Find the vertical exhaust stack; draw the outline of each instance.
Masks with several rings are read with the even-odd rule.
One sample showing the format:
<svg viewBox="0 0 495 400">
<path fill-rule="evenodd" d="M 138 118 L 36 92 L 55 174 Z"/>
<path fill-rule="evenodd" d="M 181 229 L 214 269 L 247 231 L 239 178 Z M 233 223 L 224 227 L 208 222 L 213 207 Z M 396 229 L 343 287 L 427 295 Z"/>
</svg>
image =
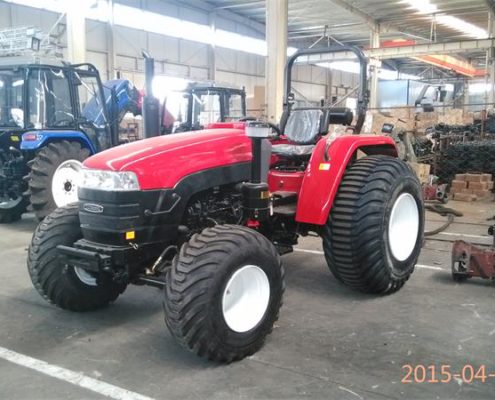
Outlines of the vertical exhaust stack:
<svg viewBox="0 0 495 400">
<path fill-rule="evenodd" d="M 160 135 L 160 116 L 159 118 L 160 111 L 159 100 L 154 97 L 152 86 L 154 75 L 154 59 L 146 51 L 142 51 L 145 63 L 145 95 L 143 99 L 143 108 L 144 134 L 145 138 L 148 138 Z"/>
</svg>

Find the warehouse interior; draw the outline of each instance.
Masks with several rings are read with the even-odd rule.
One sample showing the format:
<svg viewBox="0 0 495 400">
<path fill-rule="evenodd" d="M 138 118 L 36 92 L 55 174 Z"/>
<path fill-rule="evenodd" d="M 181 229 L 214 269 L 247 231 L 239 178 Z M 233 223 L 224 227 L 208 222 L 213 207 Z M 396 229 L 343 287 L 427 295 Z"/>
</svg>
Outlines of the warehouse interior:
<svg viewBox="0 0 495 400">
<path fill-rule="evenodd" d="M 495 317 L 490 304 L 495 298 L 495 1 L 485 0 L 0 0 L 0 251 L 4 284 L 0 288 L 0 399 L 302 399 L 492 399 L 495 387 Z"/>
</svg>

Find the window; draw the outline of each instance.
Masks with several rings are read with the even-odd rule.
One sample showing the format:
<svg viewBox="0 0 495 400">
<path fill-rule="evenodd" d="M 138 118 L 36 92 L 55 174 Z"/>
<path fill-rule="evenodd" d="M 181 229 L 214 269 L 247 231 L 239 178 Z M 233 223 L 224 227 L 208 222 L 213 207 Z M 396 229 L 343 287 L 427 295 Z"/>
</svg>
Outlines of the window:
<svg viewBox="0 0 495 400">
<path fill-rule="evenodd" d="M 23 101 L 24 79 L 24 71 L 0 70 L 0 127 L 17 128 L 24 128 L 24 106 Z"/>
<path fill-rule="evenodd" d="M 193 126 L 197 125 L 204 126 L 208 124 L 221 121 L 220 94 L 208 91 L 200 94 L 193 94 L 192 99 L 193 105 L 192 110 Z"/>
<path fill-rule="evenodd" d="M 225 100 L 226 98 L 226 115 L 225 117 L 226 121 L 233 120 L 238 120 L 245 116 L 243 111 L 242 102 L 242 96 L 239 94 L 233 94 L 229 95 L 226 95 Z"/>
<path fill-rule="evenodd" d="M 75 119 L 72 108 L 70 98 L 69 82 L 67 77 L 62 69 L 48 68 L 30 70 L 28 86 L 29 127 L 34 129 L 53 128 L 62 128 L 73 127 L 75 123 Z"/>
</svg>

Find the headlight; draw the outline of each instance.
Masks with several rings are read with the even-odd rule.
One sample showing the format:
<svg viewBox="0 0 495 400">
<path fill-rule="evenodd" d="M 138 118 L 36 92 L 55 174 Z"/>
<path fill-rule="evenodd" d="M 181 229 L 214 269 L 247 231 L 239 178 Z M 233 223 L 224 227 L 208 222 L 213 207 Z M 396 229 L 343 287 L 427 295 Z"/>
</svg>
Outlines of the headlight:
<svg viewBox="0 0 495 400">
<path fill-rule="evenodd" d="M 82 172 L 83 175 L 81 187 L 85 188 L 112 191 L 129 191 L 140 190 L 139 182 L 135 173 L 126 171 L 122 172 L 108 171 L 89 169 L 83 169 Z"/>
</svg>

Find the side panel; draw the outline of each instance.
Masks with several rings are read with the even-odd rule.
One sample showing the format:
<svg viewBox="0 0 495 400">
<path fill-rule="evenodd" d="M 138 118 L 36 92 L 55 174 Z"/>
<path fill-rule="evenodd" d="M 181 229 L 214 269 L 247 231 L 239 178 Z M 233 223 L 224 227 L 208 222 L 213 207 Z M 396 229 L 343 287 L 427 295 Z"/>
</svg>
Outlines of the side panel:
<svg viewBox="0 0 495 400">
<path fill-rule="evenodd" d="M 76 131 L 28 131 L 22 135 L 21 150 L 26 151 L 32 151 L 37 150 L 53 141 L 70 140 L 78 141 L 79 142 L 90 150 L 91 154 L 95 154 L 96 150 L 94 146 L 82 132 Z"/>
<path fill-rule="evenodd" d="M 327 149 L 328 156 L 325 160 L 325 151 L 327 147 L 327 140 L 320 140 L 314 150 L 304 178 L 302 184 L 297 207 L 296 220 L 297 222 L 321 225 L 325 224 L 346 168 L 355 153 L 358 149 L 369 155 L 382 154 L 397 157 L 397 150 L 394 142 L 391 138 L 382 136 L 344 136 L 334 140 Z"/>
</svg>

